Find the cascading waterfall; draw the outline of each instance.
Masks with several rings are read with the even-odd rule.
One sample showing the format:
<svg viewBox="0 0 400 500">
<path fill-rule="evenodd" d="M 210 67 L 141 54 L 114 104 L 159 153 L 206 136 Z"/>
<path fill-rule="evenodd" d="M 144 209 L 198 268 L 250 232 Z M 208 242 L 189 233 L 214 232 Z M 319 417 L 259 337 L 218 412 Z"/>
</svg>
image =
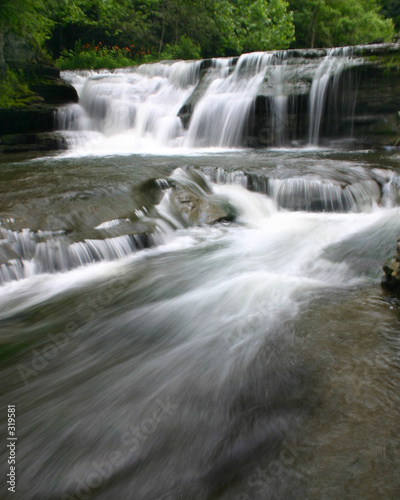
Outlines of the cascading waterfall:
<svg viewBox="0 0 400 500">
<path fill-rule="evenodd" d="M 338 100 L 337 89 L 342 71 L 346 66 L 350 66 L 352 61 L 352 47 L 330 49 L 327 55 L 321 62 L 317 70 L 313 79 L 310 93 L 309 112 L 309 129 L 308 140 L 310 146 L 317 146 L 319 142 L 321 125 L 328 95 L 329 89 L 336 102 Z"/>
<path fill-rule="evenodd" d="M 349 51 L 316 50 L 257 54 L 195 62 L 168 62 L 118 70 L 63 73 L 79 91 L 80 103 L 58 110 L 58 120 L 70 149 L 69 153 L 2 157 L 0 172 L 0 399 L 16 419 L 17 498 L 23 500 L 134 498 L 138 500 L 374 498 L 398 499 L 400 448 L 398 428 L 400 401 L 399 299 L 380 287 L 383 263 L 393 254 L 400 231 L 400 174 L 398 150 L 350 148 L 351 113 L 356 110 L 357 137 L 369 103 L 369 80 L 361 84 L 356 107 L 353 101 L 360 73 Z M 0 420 L 1 436 L 11 432 L 10 417 Z M 1 487 L 7 492 L 7 476 L 3 473 Z M 3 463 L 12 450 L 3 446 Z M 376 75 L 372 62 L 364 73 Z M 361 46 L 353 54 L 365 54 Z"/>
<path fill-rule="evenodd" d="M 354 113 L 356 82 L 350 79 L 350 88 L 345 88 L 346 96 L 339 94 L 343 70 L 357 65 L 360 59 L 353 58 L 351 47 L 325 51 L 325 56 L 306 59 L 294 55 L 292 51 L 249 53 L 236 58 L 215 59 L 208 61 L 154 63 L 120 70 L 92 72 L 63 72 L 64 78 L 75 86 L 80 96 L 79 103 L 59 109 L 57 116 L 58 128 L 66 132 L 67 141 L 72 149 L 78 149 L 80 153 L 110 153 L 155 152 L 168 149 L 229 148 L 239 148 L 251 142 L 248 138 L 254 134 L 256 146 L 262 134 L 267 136 L 264 144 L 282 148 L 301 141 L 308 146 L 318 146 L 324 124 L 334 136 L 339 121 Z M 255 105 L 260 99 L 265 101 L 265 116 L 255 117 Z M 303 107 L 306 99 L 308 103 L 307 118 Z M 298 126 L 301 121 L 307 123 L 307 130 Z M 344 132 L 350 135 L 351 129 Z"/>
<path fill-rule="evenodd" d="M 204 95 L 195 108 L 191 120 L 185 143 L 188 147 L 240 147 L 243 142 L 243 136 L 251 108 L 259 87 L 263 80 L 266 67 L 272 58 L 272 54 L 264 53 L 253 53 L 241 56 L 238 61 L 232 74 L 224 78 L 216 78 L 211 84 Z"/>
<path fill-rule="evenodd" d="M 57 120 L 59 129 L 71 131 L 84 131 L 86 136 L 71 135 L 72 145 L 85 146 L 87 141 L 94 140 L 94 145 L 99 146 L 104 139 L 111 138 L 110 148 L 120 147 L 119 152 L 130 151 L 142 148 L 144 143 L 150 149 L 155 146 L 180 146 L 183 133 L 181 122 L 177 115 L 179 110 L 192 91 L 199 78 L 199 70 L 201 62 L 176 62 L 172 64 L 165 63 L 147 64 L 134 68 L 116 70 L 112 72 L 65 72 L 64 77 L 76 87 L 79 94 L 79 104 L 62 108 L 58 111 Z"/>
<path fill-rule="evenodd" d="M 280 210 L 334 213 L 370 213 L 379 206 L 394 207 L 399 203 L 400 178 L 392 172 L 384 175 L 381 171 L 372 172 L 362 169 L 341 177 L 319 178 L 314 175 L 293 176 L 280 178 L 273 172 L 269 175 L 247 173 L 240 170 L 228 171 L 222 168 L 204 167 L 199 170 L 177 168 L 168 179 L 157 179 L 153 182 L 162 197 L 156 206 L 135 211 L 134 217 L 149 227 L 147 232 L 135 233 L 133 222 L 129 218 L 108 220 L 92 228 L 99 236 L 76 241 L 71 240 L 65 231 L 33 231 L 26 229 L 15 231 L 0 226 L 0 285 L 11 281 L 23 279 L 38 274 L 64 272 L 98 262 L 120 260 L 144 249 L 165 244 L 174 237 L 174 232 L 191 225 L 185 218 L 183 206 L 193 202 L 185 198 L 181 207 L 172 201 L 173 184 L 179 186 L 212 203 L 230 203 L 235 213 L 245 210 L 246 204 L 257 212 L 259 204 L 263 207 L 267 206 L 276 213 Z M 223 191 L 217 186 L 224 186 Z"/>
<path fill-rule="evenodd" d="M 282 147 L 287 144 L 288 136 L 288 105 L 289 98 L 285 91 L 285 78 L 287 71 L 288 54 L 285 50 L 284 52 L 275 54 L 266 72 L 265 80 L 269 82 L 272 89 L 271 102 L 270 107 L 269 126 L 273 140 L 274 147 Z"/>
<path fill-rule="evenodd" d="M 82 266 L 102 261 L 109 261 L 122 259 L 141 249 L 147 248 L 153 245 L 153 238 L 146 234 L 128 234 L 112 238 L 96 239 L 87 239 L 83 241 L 71 243 L 61 234 L 50 232 L 46 234 L 42 231 L 35 232 L 25 229 L 19 232 L 0 228 L 0 235 L 3 246 L 9 252 L 14 254 L 12 258 L 0 264 L 0 285 L 7 282 L 23 279 L 37 274 L 63 272 Z"/>
</svg>

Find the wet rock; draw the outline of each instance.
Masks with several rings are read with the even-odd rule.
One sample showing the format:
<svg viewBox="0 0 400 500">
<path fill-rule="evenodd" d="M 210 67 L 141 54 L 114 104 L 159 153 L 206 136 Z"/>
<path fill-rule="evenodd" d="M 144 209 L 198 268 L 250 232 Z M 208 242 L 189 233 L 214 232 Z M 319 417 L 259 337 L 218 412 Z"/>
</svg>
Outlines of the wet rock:
<svg viewBox="0 0 400 500">
<path fill-rule="evenodd" d="M 59 132 L 46 132 L 44 133 L 36 133 L 12 134 L 0 136 L 0 153 L 14 153 L 38 151 L 50 151 L 63 150 L 67 149 L 67 142 L 65 137 Z"/>
<path fill-rule="evenodd" d="M 70 85 L 66 84 L 60 80 L 56 78 L 49 78 L 37 84 L 32 85 L 31 88 L 36 94 L 43 98 L 46 103 L 58 104 L 61 103 L 69 103 L 78 102 L 78 96 L 75 88 Z"/>
<path fill-rule="evenodd" d="M 30 106 L 24 106 L 20 108 L 12 108 L 0 109 L 0 136 L 12 134 L 25 134 L 27 133 L 51 131 L 53 127 L 54 114 L 55 108 L 43 105 L 34 105 Z"/>
<path fill-rule="evenodd" d="M 198 83 L 194 90 L 190 96 L 186 101 L 178 112 L 178 116 L 181 120 L 184 127 L 187 128 L 191 118 L 194 109 L 199 100 L 203 97 L 206 91 L 212 80 L 210 76 L 207 72 L 207 68 L 201 70 L 201 75 Z"/>
<path fill-rule="evenodd" d="M 3 48 L 4 46 L 4 35 L 1 31 L 0 34 L 0 79 L 5 78 L 5 77 L 7 73 L 7 67 L 4 58 Z"/>
<path fill-rule="evenodd" d="M 173 188 L 170 200 L 176 211 L 187 225 L 201 225 L 234 220 L 236 216 L 234 209 L 227 201 L 214 195 L 209 195 L 201 196 L 181 186 L 175 185 Z"/>
<path fill-rule="evenodd" d="M 3 264 L 8 263 L 8 261 L 15 260 L 20 260 L 20 256 L 8 245 L 7 245 L 3 243 L 1 244 L 0 245 L 0 266 Z"/>
<path fill-rule="evenodd" d="M 23 38 L 13 32 L 0 32 L 0 79 L 5 78 L 8 70 L 21 71 L 30 89 L 30 94 L 19 96 L 12 108 L 0 108 L 0 153 L 44 150 L 63 149 L 65 145 L 56 137 L 40 137 L 36 134 L 54 131 L 54 116 L 57 106 L 78 101 L 77 91 L 70 85 L 62 81 L 60 77 L 60 70 L 54 66 L 52 62 L 32 38 L 28 37 Z"/>
<path fill-rule="evenodd" d="M 394 257 L 390 259 L 384 264 L 383 269 L 385 274 L 382 280 L 381 285 L 385 288 L 396 293 L 400 293 L 400 237 L 396 244 L 396 252 Z"/>
</svg>

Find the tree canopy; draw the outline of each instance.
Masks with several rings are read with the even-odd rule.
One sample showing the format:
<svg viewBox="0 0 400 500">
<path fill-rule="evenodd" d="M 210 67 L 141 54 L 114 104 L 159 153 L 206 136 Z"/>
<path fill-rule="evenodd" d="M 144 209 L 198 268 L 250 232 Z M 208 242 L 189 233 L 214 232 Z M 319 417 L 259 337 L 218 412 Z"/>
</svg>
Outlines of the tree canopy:
<svg viewBox="0 0 400 500">
<path fill-rule="evenodd" d="M 300 47 L 338 46 L 372 42 L 376 40 L 391 40 L 394 34 L 394 26 L 400 26 L 400 0 L 67 0 L 2 0 L 0 6 L 0 30 L 14 31 L 23 36 L 31 36 L 43 46 L 53 57 L 57 57 L 63 52 L 76 51 L 83 47 L 122 47 L 127 49 L 125 54 L 135 59 L 165 56 L 187 58 L 237 55 L 243 52 Z"/>
<path fill-rule="evenodd" d="M 289 0 L 290 9 L 294 12 L 294 19 L 297 47 L 328 47 L 369 43 L 377 40 L 384 41 L 390 41 L 395 33 L 390 13 L 383 10 L 383 3 L 375 0 Z M 385 11 L 387 18 L 383 15 Z"/>
</svg>

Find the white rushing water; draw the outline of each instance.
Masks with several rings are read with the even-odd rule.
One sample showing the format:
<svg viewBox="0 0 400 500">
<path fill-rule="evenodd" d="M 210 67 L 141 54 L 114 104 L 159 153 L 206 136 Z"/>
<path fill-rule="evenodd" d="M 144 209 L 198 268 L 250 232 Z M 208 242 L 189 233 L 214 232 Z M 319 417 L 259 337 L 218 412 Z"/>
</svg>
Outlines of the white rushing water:
<svg viewBox="0 0 400 500">
<path fill-rule="evenodd" d="M 220 168 L 205 167 L 200 171 L 177 168 L 167 180 L 157 180 L 156 185 L 163 196 L 150 215 L 145 207 L 135 211 L 135 217 L 149 228 L 148 232 L 133 234 L 130 218 L 107 220 L 93 227 L 97 238 L 87 237 L 79 241 L 71 241 L 65 231 L 32 231 L 28 229 L 17 231 L 0 227 L 0 249 L 9 259 L 0 264 L 0 285 L 23 280 L 47 273 L 64 273 L 80 267 L 102 262 L 123 260 L 152 247 L 162 247 L 175 241 L 198 243 L 197 236 L 210 232 L 211 242 L 215 236 L 224 246 L 232 247 L 225 256 L 229 261 L 237 255 L 253 254 L 257 263 L 271 273 L 283 272 L 285 262 L 296 271 L 297 280 L 313 283 L 314 277 L 310 269 L 325 268 L 322 283 L 331 272 L 330 282 L 338 284 L 345 280 L 345 276 L 337 272 L 337 264 L 325 262 L 324 251 L 330 244 L 344 240 L 351 234 L 363 233 L 369 227 L 390 220 L 388 232 L 396 217 L 399 185 L 399 177 L 392 175 L 385 176 L 379 171 L 372 174 L 360 168 L 357 174 L 352 173 L 353 182 L 342 185 L 337 181 L 320 179 L 315 176 L 294 176 L 287 178 L 266 177 L 263 181 L 241 171 L 227 172 Z M 208 228 L 192 230 L 185 207 L 186 201 L 178 206 L 171 183 L 193 193 L 206 203 L 197 215 L 200 224 L 205 219 L 208 205 L 229 206 L 237 221 L 228 229 L 224 224 L 212 231 Z M 259 192 L 249 191 L 249 183 Z M 384 185 L 381 189 L 376 179 Z M 350 278 L 345 270 L 346 279 Z"/>
<path fill-rule="evenodd" d="M 243 133 L 249 119 L 249 114 L 253 103 L 264 77 L 265 70 L 272 58 L 272 54 L 259 52 L 245 55 L 240 57 L 231 75 L 226 76 L 223 74 L 212 81 L 205 94 L 195 107 L 184 144 L 189 147 L 208 147 L 212 146 L 223 147 L 240 147 L 242 143 Z"/>
<path fill-rule="evenodd" d="M 83 152 L 112 153 L 116 152 L 125 153 L 145 149 L 150 152 L 154 152 L 154 148 L 181 146 L 183 131 L 181 121 L 177 115 L 181 107 L 193 90 L 198 80 L 200 62 L 187 63 L 177 62 L 172 64 L 162 63 L 141 66 L 137 68 L 123 69 L 112 72 L 64 72 L 64 78 L 75 86 L 79 94 L 79 104 L 62 108 L 58 112 L 57 120 L 60 128 L 64 130 L 85 132 L 70 134 L 70 144 Z"/>
<path fill-rule="evenodd" d="M 344 68 L 349 67 L 353 64 L 353 55 L 351 46 L 343 48 L 338 48 L 330 49 L 319 65 L 313 79 L 310 93 L 309 116 L 309 146 L 317 146 L 319 141 L 321 125 L 326 105 L 329 86 L 331 85 L 331 95 L 334 100 L 340 102 L 337 93 L 337 89 L 339 82 L 340 75 Z M 353 89 L 347 89 L 351 92 Z"/>
<path fill-rule="evenodd" d="M 221 500 L 398 498 L 399 437 L 396 431 L 400 409 L 399 300 L 381 289 L 382 264 L 393 253 L 400 230 L 400 182 L 398 156 L 389 151 L 354 151 L 318 149 L 337 116 L 351 117 L 355 86 L 344 78 L 344 68 L 354 63 L 350 52 L 342 49 L 303 59 L 298 68 L 289 52 L 248 54 L 237 59 L 217 59 L 206 62 L 168 62 L 112 71 L 65 72 L 64 77 L 78 88 L 80 103 L 58 110 L 58 121 L 71 149 L 64 155 L 4 160 L 0 173 L 0 368 L 2 406 L 15 405 L 17 417 L 17 497 L 22 500 L 87 499 L 182 500 Z M 269 148 L 236 151 L 243 146 L 254 116 Z M 292 128 L 296 108 L 302 105 L 306 125 L 299 140 Z M 5 418 L 0 423 L 2 435 L 10 431 Z M 4 446 L 0 458 L 6 464 L 8 451 Z M 0 481 L 5 492 L 6 475 Z"/>
<path fill-rule="evenodd" d="M 203 148 L 239 148 L 247 144 L 249 135 L 266 134 L 266 142 L 273 146 L 282 147 L 291 144 L 291 139 L 296 139 L 297 99 L 308 98 L 308 137 L 297 137 L 310 147 L 318 146 L 324 117 L 333 121 L 333 130 L 338 117 L 350 115 L 354 109 L 356 81 L 345 97 L 337 95 L 343 69 L 358 64 L 359 59 L 354 59 L 350 48 L 330 49 L 325 57 L 309 60 L 297 59 L 287 52 L 259 52 L 241 55 L 238 59 L 214 59 L 210 61 L 170 61 L 117 70 L 63 72 L 63 77 L 77 88 L 80 103 L 60 108 L 57 117 L 58 128 L 64 132 L 71 151 L 77 154 L 123 154 L 140 152 L 159 154 L 173 150 L 185 153 Z M 254 118 L 256 98 L 264 95 L 269 111 L 254 130 Z"/>
<path fill-rule="evenodd" d="M 392 173 L 354 167 L 358 174 L 345 172 L 353 182 L 341 183 L 321 177 L 296 175 L 261 179 L 255 192 L 255 180 L 247 171 L 216 168 L 203 158 L 198 168 L 179 167 L 145 185 L 161 190 L 152 210 L 123 208 L 117 216 L 105 214 L 83 231 L 79 225 L 83 213 L 96 211 L 95 196 L 106 202 L 104 192 L 80 201 L 76 196 L 67 209 L 79 205 L 75 224 L 87 237 L 73 242 L 65 231 L 10 229 L 19 223 L 18 217 L 8 217 L 0 228 L 0 255 L 14 255 L 20 267 L 0 285 L 1 342 L 9 349 L 1 368 L 3 401 L 13 401 L 18 410 L 19 499 L 78 498 L 105 469 L 110 480 L 101 483 L 101 490 L 92 490 L 101 498 L 129 498 L 132 490 L 142 500 L 165 498 L 211 498 L 210 489 L 217 491 L 223 477 L 229 494 L 213 498 L 255 498 L 254 475 L 263 464 L 275 463 L 274 449 L 282 442 L 301 442 L 294 475 L 292 466 L 275 471 L 258 498 L 290 498 L 290 491 L 299 492 L 303 469 L 315 489 L 332 491 L 332 474 L 340 468 L 319 442 L 333 446 L 341 436 L 337 461 L 346 458 L 343 474 L 365 446 L 351 430 L 378 426 L 380 397 L 394 425 L 397 420 L 398 396 L 391 372 L 384 371 L 377 386 L 375 373 L 369 375 L 362 364 L 360 376 L 354 360 L 380 357 L 379 375 L 385 369 L 398 374 L 398 359 L 382 350 L 391 310 L 380 299 L 368 304 L 368 291 L 377 289 L 382 256 L 381 246 L 400 230 L 398 207 L 393 192 L 398 190 L 398 178 Z M 198 196 L 204 203 L 234 207 L 236 221 L 190 225 L 183 210 L 192 202 L 183 194 L 179 205 L 175 196 L 177 188 Z M 56 161 L 55 170 L 71 175 L 79 192 L 78 171 L 83 170 L 92 182 L 120 172 L 115 158 L 94 158 L 85 165 L 81 159 Z M 129 231 L 134 214 L 141 222 L 151 218 L 153 247 L 142 248 Z M 354 378 L 373 395 L 378 410 L 366 415 Z M 327 479 L 307 466 L 309 459 L 300 454 L 305 450 L 317 453 L 312 466 L 325 467 Z M 351 475 L 368 480 L 363 464 L 352 468 Z M 137 159 L 130 159 L 127 179 L 137 175 Z M 240 483 L 232 482 L 232 476 L 247 471 L 250 463 L 251 469 Z M 384 183 L 384 198 L 377 199 L 379 188 L 373 177 Z M 311 211 L 314 200 L 332 209 Z M 377 446 L 381 435 L 369 432 L 369 438 Z M 187 470 L 195 480 L 179 483 Z M 382 472 L 393 470 L 390 461 L 381 465 Z M 388 333 L 397 341 L 397 322 Z M 344 451 L 342 438 L 353 439 Z M 32 163 L 27 166 L 26 177 L 31 178 Z M 310 437 L 301 441 L 303 431 L 308 429 Z M 159 412 L 160 401 L 170 412 Z M 213 468 L 219 467 L 215 487 Z M 130 430 L 141 432 L 140 441 Z M 204 464 L 209 463 L 210 472 L 204 473 Z"/>
</svg>

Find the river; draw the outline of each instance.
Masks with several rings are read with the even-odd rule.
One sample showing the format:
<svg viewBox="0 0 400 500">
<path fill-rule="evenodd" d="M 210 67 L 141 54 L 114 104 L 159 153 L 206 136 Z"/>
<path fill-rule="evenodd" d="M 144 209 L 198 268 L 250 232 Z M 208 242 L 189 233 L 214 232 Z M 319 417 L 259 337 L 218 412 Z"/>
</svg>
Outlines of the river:
<svg viewBox="0 0 400 500">
<path fill-rule="evenodd" d="M 31 500 L 114 498 L 141 500 L 397 499 L 400 491 L 400 410 L 399 300 L 380 288 L 383 261 L 392 254 L 400 231 L 399 202 L 400 167 L 397 152 L 349 148 L 347 143 L 326 146 L 250 149 L 212 144 L 210 149 L 187 144 L 181 148 L 137 151 L 119 151 L 121 136 L 101 136 L 99 130 L 81 135 L 68 151 L 44 156 L 2 158 L 0 165 L 0 291 L 2 436 L 7 436 L 6 405 L 16 405 L 16 498 Z M 196 192 L 204 200 L 229 207 L 232 217 L 204 223 L 190 223 L 171 196 L 176 186 Z M 7 497 L 6 473 L 2 473 L 2 496 Z M 4 438 L 1 454 L 2 465 L 8 462 Z"/>
</svg>

